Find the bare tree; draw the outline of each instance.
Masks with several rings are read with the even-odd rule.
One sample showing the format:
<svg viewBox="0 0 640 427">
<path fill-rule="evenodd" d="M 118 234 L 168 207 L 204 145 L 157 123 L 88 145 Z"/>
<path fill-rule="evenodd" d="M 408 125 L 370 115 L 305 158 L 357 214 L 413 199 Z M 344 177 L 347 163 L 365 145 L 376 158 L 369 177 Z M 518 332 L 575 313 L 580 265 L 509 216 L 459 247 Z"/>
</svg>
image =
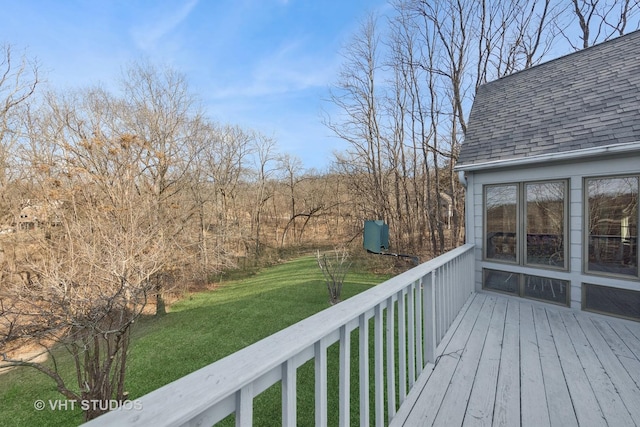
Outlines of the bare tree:
<svg viewBox="0 0 640 427">
<path fill-rule="evenodd" d="M 323 274 L 329 295 L 329 304 L 334 305 L 341 301 L 341 294 L 345 278 L 351 265 L 351 261 L 349 261 L 349 253 L 345 247 L 334 249 L 333 256 L 328 257 L 326 253 L 321 255 L 319 250 L 316 256 L 319 267 Z"/>
<path fill-rule="evenodd" d="M 196 207 L 185 204 L 186 199 L 179 194 L 187 189 L 184 182 L 196 152 L 189 146 L 197 141 L 202 125 L 202 118 L 194 97 L 189 91 L 184 76 L 170 68 L 159 68 L 148 63 L 132 65 L 126 72 L 122 80 L 122 84 L 125 98 L 122 105 L 127 132 L 141 140 L 143 149 L 140 159 L 147 182 L 139 191 L 149 192 L 153 196 L 156 205 L 152 216 L 165 246 L 174 248 L 167 252 L 168 258 L 164 261 L 167 268 L 154 277 L 157 287 L 157 314 L 165 314 L 165 305 L 163 296 L 172 267 L 189 261 L 185 259 L 179 260 L 176 255 L 181 254 L 190 256 L 180 238 L 186 225 L 191 221 L 196 212 Z"/>
<path fill-rule="evenodd" d="M 142 312 L 153 289 L 151 278 L 163 268 L 165 248 L 155 223 L 149 221 L 155 208 L 154 200 L 139 191 L 141 180 L 139 156 L 143 153 L 141 141 L 132 135 L 111 136 L 113 121 L 108 108 L 97 108 L 110 98 L 103 92 L 96 91 L 86 94 L 85 105 L 93 105 L 95 109 L 80 113 L 64 102 L 53 104 L 49 113 L 64 124 L 64 139 L 56 134 L 40 134 L 38 139 L 55 138 L 61 155 L 56 158 L 58 180 L 41 179 L 41 196 L 54 195 L 59 206 L 55 226 L 47 232 L 39 230 L 23 235 L 24 256 L 14 261 L 20 270 L 28 272 L 25 280 L 7 282 L 8 290 L 0 295 L 0 347 L 4 362 L 9 365 L 35 368 L 53 379 L 59 392 L 70 400 L 95 402 L 85 408 L 85 420 L 94 418 L 112 407 L 110 402 L 122 402 L 128 397 L 124 385 L 131 328 Z M 66 377 L 56 360 L 59 348 L 64 348 L 71 354 L 75 367 L 74 375 Z M 50 360 L 43 362 L 21 358 L 20 349 L 25 344 L 38 347 Z M 51 175 L 51 169 L 39 168 Z"/>
<path fill-rule="evenodd" d="M 280 164 L 279 169 L 284 174 L 283 181 L 283 185 L 286 189 L 287 193 L 285 196 L 288 202 L 289 208 L 288 220 L 283 230 L 280 247 L 283 247 L 290 232 L 293 236 L 292 242 L 299 244 L 303 242 L 303 234 L 310 220 L 319 215 L 325 209 L 327 201 L 322 197 L 323 193 L 313 189 L 305 188 L 304 183 L 314 179 L 313 175 L 304 174 L 301 161 L 296 157 L 292 157 L 288 155 L 283 155 L 279 160 Z"/>
<path fill-rule="evenodd" d="M 257 133 L 253 141 L 255 147 L 253 151 L 255 167 L 253 185 L 254 188 L 253 203 L 251 207 L 251 228 L 254 246 L 253 253 L 256 258 L 260 257 L 262 249 L 261 240 L 261 233 L 263 224 L 262 217 L 266 204 L 274 195 L 274 190 L 272 184 L 272 180 L 277 169 L 276 143 L 274 139 L 268 137 L 261 134 Z"/>
<path fill-rule="evenodd" d="M 147 295 L 151 290 L 149 279 L 161 265 L 157 260 L 159 244 L 156 233 L 141 233 L 137 224 L 123 224 L 122 217 L 138 222 L 143 218 L 125 213 L 120 215 L 117 224 L 113 224 L 113 215 L 91 215 L 80 220 L 76 217 L 73 224 L 65 221 L 65 231 L 51 238 L 38 239 L 38 259 L 31 258 L 24 268 L 31 272 L 28 283 L 15 283 L 10 289 L 10 295 L 0 296 L 0 343 L 4 361 L 13 366 L 25 366 L 35 368 L 53 379 L 59 392 L 69 399 L 78 401 L 87 400 L 104 402 L 85 411 L 85 419 L 91 419 L 104 412 L 105 402 L 126 400 L 127 395 L 124 385 L 128 347 L 131 327 L 145 307 Z M 66 377 L 58 368 L 54 348 L 64 348 L 72 355 L 75 366 L 75 378 Z M 48 355 L 51 363 L 38 362 L 22 359 L 17 352 L 23 344 L 35 345 Z"/>
<path fill-rule="evenodd" d="M 361 26 L 352 43 L 347 46 L 344 53 L 345 61 L 331 95 L 331 102 L 339 108 L 338 120 L 327 119 L 325 123 L 337 136 L 348 142 L 350 147 L 345 156 L 337 159 L 337 163 L 347 175 L 354 177 L 350 190 L 369 201 L 364 205 L 366 217 L 388 220 L 388 207 L 387 176 L 389 169 L 384 156 L 384 137 L 380 122 L 382 113 L 380 104 L 384 95 L 378 88 L 379 79 L 377 75 L 382 65 L 378 53 L 379 37 L 377 30 L 377 18 L 369 16 Z"/>
<path fill-rule="evenodd" d="M 15 153 L 19 146 L 18 142 L 22 137 L 23 128 L 22 123 L 25 113 L 28 109 L 28 104 L 33 97 L 40 82 L 39 67 L 37 61 L 29 59 L 26 55 L 17 58 L 13 52 L 12 45 L 0 45 L 0 189 L 0 220 L 6 221 L 10 217 L 12 209 L 16 208 L 15 197 L 10 197 L 11 189 L 10 183 L 17 178 L 18 168 L 14 167 L 16 163 Z"/>
<path fill-rule="evenodd" d="M 222 126 L 210 123 L 203 128 L 201 143 L 192 166 L 191 182 L 194 199 L 198 205 L 199 242 L 201 265 L 208 272 L 210 268 L 215 272 L 236 267 L 234 256 L 238 251 L 237 245 L 241 235 L 240 224 L 241 213 L 237 205 L 238 189 L 241 179 L 247 168 L 248 157 L 251 152 L 251 135 L 236 126 Z"/>
<path fill-rule="evenodd" d="M 36 88 L 40 82 L 38 63 L 23 56 L 16 61 L 16 59 L 13 54 L 11 45 L 0 46 L 0 141 L 4 144 L 17 130 L 15 113 L 17 108 L 28 100 L 35 92 Z"/>
<path fill-rule="evenodd" d="M 629 30 L 630 25 L 632 31 L 640 28 L 637 17 L 640 13 L 640 3 L 636 0 L 572 0 L 570 6 L 565 9 L 564 25 L 557 24 L 558 31 L 574 50 L 579 50 L 622 35 Z M 576 26 L 578 31 L 573 32 Z"/>
</svg>

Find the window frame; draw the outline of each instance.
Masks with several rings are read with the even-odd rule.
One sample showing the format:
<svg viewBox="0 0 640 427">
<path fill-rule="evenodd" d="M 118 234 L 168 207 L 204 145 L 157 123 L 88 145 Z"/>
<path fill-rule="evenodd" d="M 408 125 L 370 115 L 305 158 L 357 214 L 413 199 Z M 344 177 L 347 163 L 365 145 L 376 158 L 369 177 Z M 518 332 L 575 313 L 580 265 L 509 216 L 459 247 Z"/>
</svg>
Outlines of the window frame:
<svg viewBox="0 0 640 427">
<path fill-rule="evenodd" d="M 511 265 L 520 265 L 521 260 L 519 247 L 521 238 L 521 216 L 519 207 L 520 205 L 519 201 L 521 190 L 519 183 L 502 183 L 500 184 L 489 184 L 483 185 L 483 260 L 488 261 L 508 264 Z M 487 202 L 487 190 L 491 188 L 502 187 L 506 187 L 508 186 L 513 186 L 516 190 L 516 197 L 515 206 L 516 216 L 515 221 L 516 225 L 515 236 L 516 240 L 515 261 L 496 258 L 490 258 L 487 253 L 489 248 L 488 241 L 488 225 Z"/>
<path fill-rule="evenodd" d="M 569 271 L 569 265 L 568 251 L 569 245 L 569 207 L 570 203 L 569 196 L 569 183 L 568 179 L 558 179 L 554 180 L 532 181 L 522 182 L 522 209 L 524 217 L 522 223 L 523 233 L 522 250 L 523 260 L 522 265 L 533 268 L 539 268 L 560 271 Z M 562 185 L 563 189 L 563 202 L 562 221 L 562 252 L 563 266 L 557 266 L 550 264 L 544 264 L 528 262 L 528 237 L 527 230 L 528 212 L 527 185 L 538 184 L 550 184 L 552 183 L 558 183 Z"/>
<path fill-rule="evenodd" d="M 482 236 L 483 242 L 483 261 L 528 267 L 544 270 L 563 271 L 569 271 L 570 264 L 569 255 L 570 242 L 569 239 L 570 234 L 569 225 L 570 187 L 568 178 L 564 179 L 534 180 L 527 181 L 486 184 L 483 185 L 483 232 Z M 532 263 L 527 261 L 527 192 L 526 194 L 527 185 L 536 184 L 544 184 L 547 183 L 560 183 L 563 187 L 563 204 L 562 239 L 563 245 L 562 250 L 562 254 L 564 262 L 562 266 L 557 266 L 546 264 Z M 488 257 L 488 251 L 489 247 L 487 238 L 488 232 L 487 195 L 487 190 L 496 187 L 505 187 L 508 186 L 516 186 L 516 260 L 514 261 Z"/>
<path fill-rule="evenodd" d="M 582 254 L 582 274 L 600 277 L 607 277 L 631 281 L 640 281 L 640 252 L 637 247 L 638 243 L 638 230 L 636 230 L 636 274 L 634 275 L 594 270 L 589 270 L 589 243 L 590 235 L 589 224 L 590 220 L 589 203 L 589 180 L 599 180 L 629 178 L 635 178 L 637 183 L 637 194 L 640 199 L 640 174 L 632 174 L 608 175 L 584 176 L 582 184 L 583 208 L 582 218 L 584 223 L 582 239 L 583 243 Z M 638 207 L 636 214 L 636 224 L 640 227 L 640 207 Z"/>
</svg>

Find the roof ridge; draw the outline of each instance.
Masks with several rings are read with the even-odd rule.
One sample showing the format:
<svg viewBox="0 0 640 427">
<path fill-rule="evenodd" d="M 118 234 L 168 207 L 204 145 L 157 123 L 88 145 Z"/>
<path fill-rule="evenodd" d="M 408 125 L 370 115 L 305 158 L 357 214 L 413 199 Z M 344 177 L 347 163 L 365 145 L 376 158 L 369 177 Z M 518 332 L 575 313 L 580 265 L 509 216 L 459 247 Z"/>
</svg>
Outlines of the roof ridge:
<svg viewBox="0 0 640 427">
<path fill-rule="evenodd" d="M 577 55 L 588 54 L 594 50 L 603 48 L 607 48 L 608 45 L 616 42 L 627 41 L 634 36 L 640 37 L 640 29 L 633 31 L 601 42 L 587 47 L 588 48 L 579 49 L 569 53 L 551 58 L 548 60 L 535 64 L 530 67 L 515 71 L 512 73 L 484 83 L 480 86 L 483 86 L 507 79 L 510 77 L 514 76 L 555 63 L 558 61 L 569 60 Z"/>
</svg>

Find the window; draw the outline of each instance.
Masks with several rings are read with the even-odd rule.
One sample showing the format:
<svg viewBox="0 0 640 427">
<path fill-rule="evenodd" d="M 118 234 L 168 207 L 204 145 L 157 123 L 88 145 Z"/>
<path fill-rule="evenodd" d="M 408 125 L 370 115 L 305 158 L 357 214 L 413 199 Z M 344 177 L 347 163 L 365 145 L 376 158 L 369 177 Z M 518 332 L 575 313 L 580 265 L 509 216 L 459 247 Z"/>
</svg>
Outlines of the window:
<svg viewBox="0 0 640 427">
<path fill-rule="evenodd" d="M 566 269 L 565 255 L 567 204 L 567 181 L 551 181 L 485 186 L 485 258 L 490 260 L 550 268 Z M 523 221 L 519 218 L 524 218 L 522 229 L 519 224 Z M 522 234 L 526 238 L 519 238 Z"/>
<path fill-rule="evenodd" d="M 530 264 L 564 268 L 564 242 L 565 216 L 565 193 L 566 187 L 564 182 L 546 182 L 542 183 L 525 183 L 526 237 L 525 263 Z"/>
<path fill-rule="evenodd" d="M 526 182 L 484 186 L 485 260 L 555 270 L 567 268 L 566 254 L 567 242 L 567 181 L 557 181 Z M 529 298 L 569 305 L 569 285 L 568 281 L 534 275 L 501 271 L 493 269 L 484 269 L 483 280 L 483 288 L 514 294 Z"/>
<path fill-rule="evenodd" d="M 585 310 L 608 314 L 631 319 L 640 320 L 640 292 L 631 290 L 590 284 L 583 284 L 583 309 Z"/>
<path fill-rule="evenodd" d="M 637 176 L 609 178 L 594 178 L 586 179 L 586 221 L 587 226 L 586 270 L 591 273 L 631 277 L 638 278 L 638 260 L 637 243 L 638 221 L 638 200 L 639 180 Z"/>
<path fill-rule="evenodd" d="M 519 294 L 519 276 L 518 274 L 489 269 L 483 269 L 483 278 L 484 288 L 513 294 Z"/>
<path fill-rule="evenodd" d="M 569 305 L 569 294 L 568 294 L 570 287 L 568 281 L 544 277 L 529 275 L 523 275 L 523 280 L 524 282 L 522 290 L 523 296 L 530 298 L 553 302 L 565 305 Z"/>
<path fill-rule="evenodd" d="M 514 273 L 490 269 L 483 269 L 483 288 L 516 295 L 528 298 L 546 301 L 564 305 L 569 305 L 569 293 L 570 287 L 568 281 L 545 277 L 534 275 Z"/>
<path fill-rule="evenodd" d="M 518 223 L 517 198 L 518 200 L 518 186 L 514 185 L 487 186 L 485 190 L 486 228 L 486 257 L 504 261 L 517 262 Z"/>
</svg>

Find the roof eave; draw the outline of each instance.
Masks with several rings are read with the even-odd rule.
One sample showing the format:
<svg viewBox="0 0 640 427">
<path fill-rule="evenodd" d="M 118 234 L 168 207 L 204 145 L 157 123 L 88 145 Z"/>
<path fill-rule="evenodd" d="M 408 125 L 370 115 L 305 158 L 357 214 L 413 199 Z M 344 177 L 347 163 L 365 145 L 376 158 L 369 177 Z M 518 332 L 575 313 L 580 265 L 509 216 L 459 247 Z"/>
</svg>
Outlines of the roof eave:
<svg viewBox="0 0 640 427">
<path fill-rule="evenodd" d="M 540 163 L 556 162 L 563 161 L 596 157 L 605 155 L 622 154 L 636 152 L 640 152 L 640 141 L 637 142 L 625 143 L 574 150 L 556 153 L 549 153 L 514 159 L 505 159 L 476 163 L 457 165 L 453 169 L 457 171 L 472 171 L 524 166 Z"/>
</svg>

